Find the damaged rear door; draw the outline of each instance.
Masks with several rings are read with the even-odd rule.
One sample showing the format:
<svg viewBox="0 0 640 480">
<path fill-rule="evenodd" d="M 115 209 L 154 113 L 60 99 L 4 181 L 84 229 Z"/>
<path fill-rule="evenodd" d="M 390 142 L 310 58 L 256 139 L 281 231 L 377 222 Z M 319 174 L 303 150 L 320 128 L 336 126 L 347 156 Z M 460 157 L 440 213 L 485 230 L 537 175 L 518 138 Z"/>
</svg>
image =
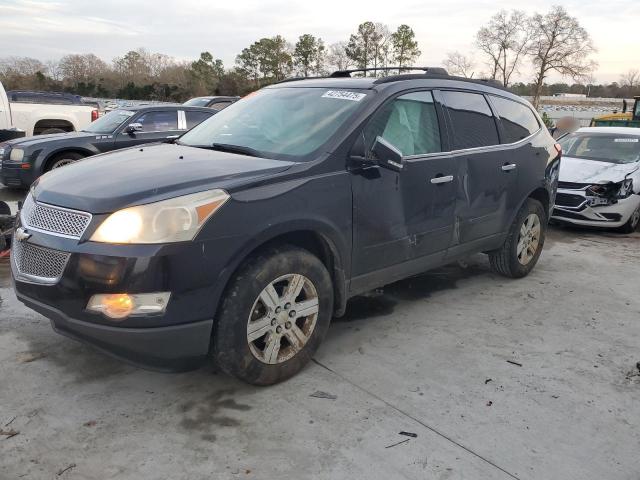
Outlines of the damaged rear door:
<svg viewBox="0 0 640 480">
<path fill-rule="evenodd" d="M 475 92 L 442 90 L 441 93 L 450 128 L 454 152 L 458 165 L 458 172 L 460 183 L 455 216 L 456 229 L 454 243 L 471 247 L 471 243 L 497 234 L 506 229 L 509 223 L 514 206 L 518 205 L 517 199 L 518 151 L 508 151 L 501 148 L 496 120 L 486 99 L 481 93 Z"/>
</svg>

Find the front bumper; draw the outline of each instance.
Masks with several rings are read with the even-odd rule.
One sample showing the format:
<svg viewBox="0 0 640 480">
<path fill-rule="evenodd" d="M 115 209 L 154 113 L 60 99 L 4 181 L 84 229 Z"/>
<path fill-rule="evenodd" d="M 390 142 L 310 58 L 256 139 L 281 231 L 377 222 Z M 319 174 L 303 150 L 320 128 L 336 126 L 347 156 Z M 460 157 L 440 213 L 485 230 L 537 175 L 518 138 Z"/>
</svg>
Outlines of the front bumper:
<svg viewBox="0 0 640 480">
<path fill-rule="evenodd" d="M 630 218 L 634 211 L 640 208 L 640 195 L 633 194 L 624 199 L 620 199 L 615 203 L 607 205 L 590 206 L 587 201 L 587 197 L 582 190 L 578 190 L 558 189 L 556 200 L 551 219 L 578 225 L 611 228 L 616 228 L 625 225 Z"/>
<path fill-rule="evenodd" d="M 183 370 L 202 362 L 208 356 L 216 306 L 223 287 L 220 277 L 224 255 L 212 255 L 208 252 L 223 253 L 237 242 L 233 237 L 215 241 L 156 245 L 113 245 L 76 241 L 31 230 L 31 237 L 22 241 L 40 249 L 70 253 L 61 275 L 54 283 L 44 284 L 26 277 L 19 272 L 12 254 L 11 267 L 16 295 L 22 303 L 51 319 L 53 328 L 58 332 L 95 346 L 101 350 L 139 366 L 160 370 Z M 139 315 L 116 321 L 85 309 L 93 294 L 108 293 L 150 293 L 171 291 L 171 298 L 164 313 Z"/>
<path fill-rule="evenodd" d="M 103 352 L 137 366 L 162 371 L 182 371 L 196 367 L 202 363 L 208 353 L 213 323 L 212 319 L 187 324 L 153 328 L 127 328 L 95 324 L 71 318 L 55 308 L 22 295 L 17 288 L 17 298 L 27 306 L 50 319 L 53 329 L 58 333 L 91 345 Z"/>
<path fill-rule="evenodd" d="M 26 188 L 30 186 L 35 179 L 32 169 L 32 165 L 28 163 L 23 164 L 31 166 L 27 169 L 22 167 L 23 163 L 15 163 L 4 161 L 0 161 L 0 183 L 1 183 L 8 187 Z"/>
</svg>

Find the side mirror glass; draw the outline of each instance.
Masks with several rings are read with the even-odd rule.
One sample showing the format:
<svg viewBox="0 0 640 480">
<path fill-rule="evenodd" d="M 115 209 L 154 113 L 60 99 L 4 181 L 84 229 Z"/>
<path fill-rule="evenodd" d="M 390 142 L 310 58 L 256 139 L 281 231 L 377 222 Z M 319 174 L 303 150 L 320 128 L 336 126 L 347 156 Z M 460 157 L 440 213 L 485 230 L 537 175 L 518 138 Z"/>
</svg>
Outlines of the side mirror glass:
<svg viewBox="0 0 640 480">
<path fill-rule="evenodd" d="M 372 153 L 375 161 L 381 166 L 396 171 L 401 171 L 403 168 L 403 159 L 402 152 L 393 145 L 379 136 L 378 136 L 375 141 L 372 148 Z"/>
<path fill-rule="evenodd" d="M 142 131 L 144 126 L 140 123 L 130 123 L 125 129 L 125 133 L 129 133 L 129 134 Z"/>
</svg>

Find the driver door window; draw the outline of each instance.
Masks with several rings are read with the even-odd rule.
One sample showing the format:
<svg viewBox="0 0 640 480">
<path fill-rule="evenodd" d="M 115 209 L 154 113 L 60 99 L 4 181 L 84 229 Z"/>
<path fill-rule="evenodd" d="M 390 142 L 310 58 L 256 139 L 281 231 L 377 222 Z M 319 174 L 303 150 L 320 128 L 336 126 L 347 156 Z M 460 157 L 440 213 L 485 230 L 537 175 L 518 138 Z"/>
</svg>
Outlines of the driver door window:
<svg viewBox="0 0 640 480">
<path fill-rule="evenodd" d="M 403 95 L 384 106 L 374 117 L 365 129 L 365 144 L 369 152 L 376 138 L 380 136 L 400 150 L 403 156 L 412 156 L 440 152 L 441 146 L 437 115 L 436 110 L 431 92 L 415 92 Z"/>
<path fill-rule="evenodd" d="M 178 129 L 177 122 L 177 111 L 153 111 L 142 114 L 135 122 L 142 124 L 143 129 L 142 130 L 143 133 L 156 132 L 164 132 Z"/>
</svg>

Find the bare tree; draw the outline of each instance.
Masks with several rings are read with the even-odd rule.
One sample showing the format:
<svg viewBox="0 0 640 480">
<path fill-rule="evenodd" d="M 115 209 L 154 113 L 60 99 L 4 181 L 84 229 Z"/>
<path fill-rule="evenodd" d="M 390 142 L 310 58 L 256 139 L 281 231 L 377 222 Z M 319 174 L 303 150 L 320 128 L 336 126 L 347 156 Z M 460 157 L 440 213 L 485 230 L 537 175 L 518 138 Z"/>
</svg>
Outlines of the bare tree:
<svg viewBox="0 0 640 480">
<path fill-rule="evenodd" d="M 52 80 L 57 81 L 62 81 L 63 75 L 61 70 L 59 61 L 54 60 L 50 60 L 45 63 L 46 73 Z"/>
<path fill-rule="evenodd" d="M 338 42 L 329 46 L 327 57 L 327 62 L 330 67 L 339 70 L 345 70 L 352 66 L 353 62 L 346 50 L 347 44 L 346 42 Z"/>
<path fill-rule="evenodd" d="M 390 42 L 391 34 L 387 25 L 380 23 L 375 23 L 375 28 L 372 37 L 372 45 L 371 45 L 373 65 L 374 68 L 382 66 L 385 66 L 385 62 L 388 58 L 388 45 Z M 376 75 L 377 71 L 373 73 Z"/>
<path fill-rule="evenodd" d="M 509 12 L 502 10 L 492 17 L 487 25 L 481 28 L 476 35 L 476 45 L 486 58 L 486 62 L 490 69 L 490 77 L 501 81 L 505 87 L 509 86 L 510 80 L 514 72 L 517 72 L 520 64 L 527 51 L 530 35 L 529 23 L 525 13 L 517 10 Z"/>
<path fill-rule="evenodd" d="M 636 69 L 632 69 L 627 72 L 621 76 L 620 80 L 620 84 L 625 87 L 628 87 L 631 91 L 640 85 L 640 70 Z"/>
<path fill-rule="evenodd" d="M 108 67 L 105 62 L 93 54 L 71 54 L 63 57 L 60 61 L 58 67 L 62 77 L 72 85 L 76 86 L 82 82 L 86 83 L 95 82 L 107 71 Z"/>
<path fill-rule="evenodd" d="M 444 61 L 443 59 L 443 64 L 449 73 L 455 75 L 468 78 L 472 78 L 473 76 L 474 63 L 471 57 L 465 55 L 457 51 L 452 52 L 448 52 Z"/>
<path fill-rule="evenodd" d="M 531 18 L 530 23 L 532 38 L 528 52 L 531 56 L 536 72 L 533 104 L 537 109 L 545 80 L 552 70 L 577 81 L 584 78 L 593 71 L 597 64 L 588 57 L 596 51 L 588 32 L 579 23 L 577 19 L 569 15 L 563 7 L 556 6 L 546 15 L 536 14 Z"/>
</svg>

